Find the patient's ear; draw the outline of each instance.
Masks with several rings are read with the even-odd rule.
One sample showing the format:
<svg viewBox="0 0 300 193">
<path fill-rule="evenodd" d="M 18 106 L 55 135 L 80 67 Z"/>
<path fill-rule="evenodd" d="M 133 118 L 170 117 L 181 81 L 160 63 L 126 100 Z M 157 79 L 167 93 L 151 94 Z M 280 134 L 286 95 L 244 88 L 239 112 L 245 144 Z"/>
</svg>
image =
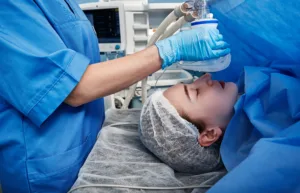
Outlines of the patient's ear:
<svg viewBox="0 0 300 193">
<path fill-rule="evenodd" d="M 222 134 L 222 130 L 218 127 L 210 127 L 212 128 L 207 128 L 203 131 L 200 134 L 198 138 L 198 141 L 200 145 L 206 147 L 211 145 L 219 139 L 219 138 Z"/>
</svg>

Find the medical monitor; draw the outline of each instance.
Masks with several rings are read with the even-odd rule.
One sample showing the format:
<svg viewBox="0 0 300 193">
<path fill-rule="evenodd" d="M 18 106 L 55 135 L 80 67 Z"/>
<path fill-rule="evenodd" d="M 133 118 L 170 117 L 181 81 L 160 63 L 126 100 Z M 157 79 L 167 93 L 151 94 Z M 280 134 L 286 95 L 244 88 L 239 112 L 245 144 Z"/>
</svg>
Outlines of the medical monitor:
<svg viewBox="0 0 300 193">
<path fill-rule="evenodd" d="M 100 2 L 94 3 L 84 4 L 80 5 L 85 14 L 92 25 L 97 35 L 99 46 L 101 52 L 106 52 L 123 51 L 125 48 L 125 22 L 124 7 L 122 3 L 118 2 Z"/>
</svg>

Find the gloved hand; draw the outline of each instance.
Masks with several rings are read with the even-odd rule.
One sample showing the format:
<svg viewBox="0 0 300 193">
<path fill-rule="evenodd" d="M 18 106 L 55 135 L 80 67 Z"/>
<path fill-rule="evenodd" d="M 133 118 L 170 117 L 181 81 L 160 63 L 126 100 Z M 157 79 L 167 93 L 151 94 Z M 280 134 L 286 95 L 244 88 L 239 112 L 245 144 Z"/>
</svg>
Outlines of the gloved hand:
<svg viewBox="0 0 300 193">
<path fill-rule="evenodd" d="M 229 44 L 223 41 L 223 37 L 216 28 L 209 28 L 199 27 L 195 29 L 178 33 L 175 35 L 163 40 L 159 41 L 155 44 L 159 50 L 159 54 L 163 62 L 162 67 L 163 69 L 171 65 L 176 62 L 183 60 L 184 61 L 193 61 L 206 60 L 210 59 L 217 58 L 224 56 L 230 53 Z"/>
</svg>

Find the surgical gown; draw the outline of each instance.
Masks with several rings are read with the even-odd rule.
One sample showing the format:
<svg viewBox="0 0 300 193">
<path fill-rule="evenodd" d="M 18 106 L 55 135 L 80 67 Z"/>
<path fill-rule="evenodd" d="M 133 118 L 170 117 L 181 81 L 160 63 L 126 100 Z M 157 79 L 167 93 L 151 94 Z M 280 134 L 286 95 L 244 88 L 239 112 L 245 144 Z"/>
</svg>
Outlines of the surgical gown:
<svg viewBox="0 0 300 193">
<path fill-rule="evenodd" d="M 224 71 L 214 74 L 215 79 L 238 80 L 240 92 L 244 93 L 235 105 L 235 113 L 225 132 L 221 148 L 222 159 L 229 173 L 207 192 L 211 193 L 264 193 L 268 192 L 277 193 L 293 193 L 300 192 L 300 61 L 300 41 L 299 37 L 300 25 L 297 21 L 300 17 L 299 11 L 300 7 L 299 1 L 295 0 L 288 1 L 280 0 L 275 1 L 263 0 L 258 1 L 252 0 L 220 0 L 210 8 L 220 22 L 219 27 L 225 38 L 231 44 L 232 54 L 232 62 L 229 68 Z"/>
<path fill-rule="evenodd" d="M 91 25 L 77 4 L 72 0 L 26 0 L 10 1 L 0 1 L 0 50 L 1 54 L 0 61 L 0 179 L 3 191 L 8 193 L 33 192 L 66 192 L 74 183 L 80 168 L 94 144 L 104 118 L 104 109 L 103 98 L 75 108 L 63 103 L 66 98 L 78 83 L 89 64 L 97 63 L 100 59 L 97 39 Z"/>
</svg>

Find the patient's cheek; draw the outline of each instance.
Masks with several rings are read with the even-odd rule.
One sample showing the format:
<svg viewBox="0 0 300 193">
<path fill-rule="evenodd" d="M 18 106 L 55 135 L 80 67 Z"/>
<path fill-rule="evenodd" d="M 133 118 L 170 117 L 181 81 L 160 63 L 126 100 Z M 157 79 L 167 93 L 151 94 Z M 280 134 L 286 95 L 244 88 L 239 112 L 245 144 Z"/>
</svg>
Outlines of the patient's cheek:
<svg viewBox="0 0 300 193">
<path fill-rule="evenodd" d="M 172 92 L 171 92 L 168 90 L 166 90 L 166 92 L 165 90 L 163 94 L 166 99 L 173 105 L 174 101 L 174 97 L 172 97 Z"/>
<path fill-rule="evenodd" d="M 170 88 L 165 91 L 164 92 L 163 94 L 166 99 L 173 105 L 177 105 L 178 104 L 180 100 L 178 94 L 178 93 L 175 88 L 172 87 Z"/>
<path fill-rule="evenodd" d="M 175 109 L 176 109 L 180 116 L 182 116 L 182 112 L 183 108 L 182 109 L 182 104 L 181 104 L 182 102 L 179 97 L 176 97 L 176 92 L 175 92 L 172 90 L 171 89 L 169 93 L 169 90 L 166 90 L 163 94 L 164 96 Z"/>
</svg>

